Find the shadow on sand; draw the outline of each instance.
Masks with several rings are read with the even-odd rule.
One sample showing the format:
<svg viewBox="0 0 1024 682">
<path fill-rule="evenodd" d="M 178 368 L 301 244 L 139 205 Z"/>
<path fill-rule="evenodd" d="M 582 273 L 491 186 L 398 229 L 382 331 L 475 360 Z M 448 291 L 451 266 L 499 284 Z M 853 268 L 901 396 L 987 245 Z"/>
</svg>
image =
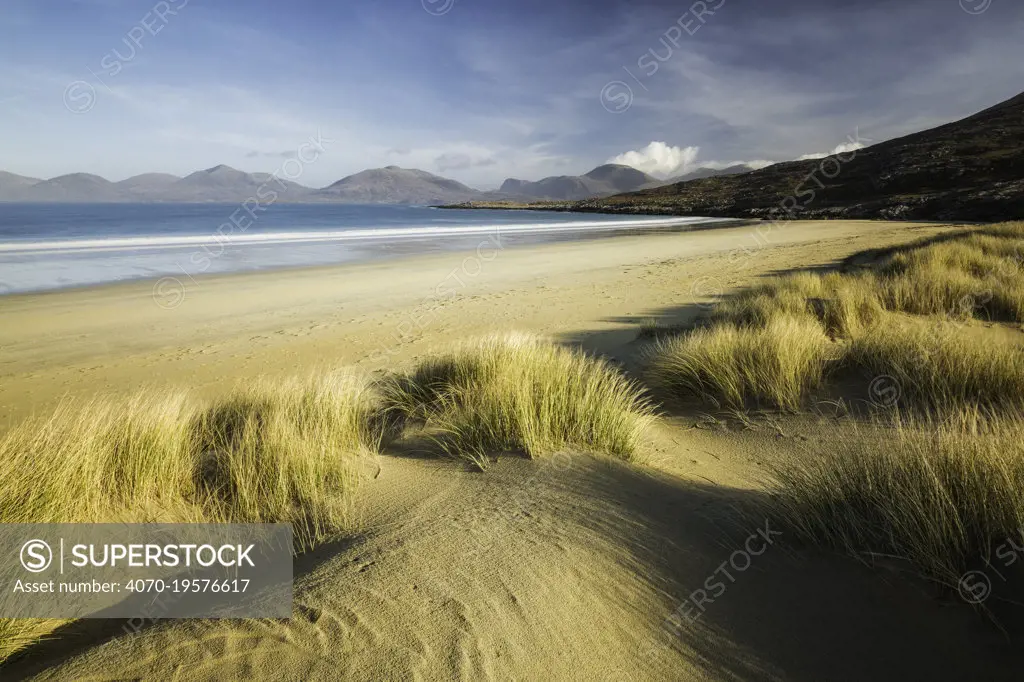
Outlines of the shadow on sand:
<svg viewBox="0 0 1024 682">
<path fill-rule="evenodd" d="M 847 558 L 800 551 L 768 516 L 769 502 L 762 493 L 699 485 L 611 460 L 574 454 L 571 466 L 546 474 L 540 486 L 552 492 L 550 499 L 578 501 L 579 513 L 568 515 L 562 537 L 598 537 L 627 571 L 641 577 L 661 602 L 663 613 L 650 614 L 651 632 L 637 634 L 637 658 L 627 663 L 639 679 L 660 679 L 665 667 L 646 669 L 647 661 L 680 656 L 679 669 L 698 669 L 711 679 L 857 680 L 862 679 L 1019 679 L 1024 649 L 984 622 L 971 608 L 941 595 L 921 581 L 857 564 Z M 0 669 L 3 679 L 19 679 L 42 672 L 92 648 L 124 636 L 124 621 L 80 621 L 65 626 Z M 526 474 L 544 464 L 511 457 L 481 476 L 471 477 L 470 492 L 508 490 L 511 496 Z M 295 559 L 296 580 L 336 562 L 343 563 L 364 550 L 359 538 L 328 543 Z M 210 625 L 220 630 L 234 628 L 232 620 Z M 461 570 L 487 570 L 487 563 L 474 563 Z M 143 626 L 144 630 L 175 626 L 165 622 Z M 580 614 L 580 627 L 587 627 L 587 614 Z M 296 618 L 307 607 L 296 605 Z"/>
<path fill-rule="evenodd" d="M 652 615 L 653 636 L 641 637 L 650 647 L 636 654 L 634 679 L 653 679 L 643 660 L 664 655 L 666 649 L 699 668 L 707 678 L 733 680 L 789 679 L 810 681 L 879 679 L 902 680 L 1020 679 L 1024 656 L 1020 639 L 1007 637 L 965 604 L 912 577 L 883 568 L 864 566 L 844 557 L 803 550 L 770 518 L 770 500 L 761 492 L 702 485 L 614 461 L 574 455 L 574 465 L 545 478 L 545 485 L 563 489 L 590 513 L 573 514 L 567 536 L 578 530 L 603 538 L 629 570 L 643 576 L 663 602 L 664 613 Z M 41 672 L 86 650 L 123 636 L 124 621 L 78 621 L 55 631 L 53 639 L 35 645 L 0 668 L 3 679 L 17 679 Z M 609 321 L 631 326 L 623 329 L 568 334 L 559 340 L 614 359 L 636 377 L 644 341 L 636 339 L 641 320 L 655 318 L 666 327 L 692 325 L 708 306 L 692 304 Z M 329 542 L 294 560 L 297 579 L 357 552 L 365 537 Z M 508 472 L 539 467 L 540 463 L 513 459 L 474 479 L 494 488 L 523 482 Z M 422 446 L 413 444 L 388 456 L 415 466 L 425 455 Z M 158 623 L 144 626 L 145 630 L 171 626 Z M 586 614 L 580 614 L 580 627 L 587 627 Z"/>
</svg>

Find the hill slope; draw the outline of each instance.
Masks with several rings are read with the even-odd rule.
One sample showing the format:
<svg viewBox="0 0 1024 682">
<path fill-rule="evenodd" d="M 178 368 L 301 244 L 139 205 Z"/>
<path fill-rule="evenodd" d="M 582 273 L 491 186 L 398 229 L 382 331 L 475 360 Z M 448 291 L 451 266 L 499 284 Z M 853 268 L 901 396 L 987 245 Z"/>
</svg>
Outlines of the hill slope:
<svg viewBox="0 0 1024 682">
<path fill-rule="evenodd" d="M 115 183 L 93 174 L 75 173 L 45 180 L 26 178 L 8 173 L 0 173 L 0 201 L 53 203 L 184 202 L 240 202 L 257 195 L 257 190 L 264 186 L 264 198 L 270 190 L 278 193 L 280 201 L 300 201 L 309 196 L 314 190 L 284 179 L 275 180 L 267 173 L 247 173 L 221 165 L 193 173 L 183 178 L 163 173 L 149 173 L 135 176 Z"/>
<path fill-rule="evenodd" d="M 177 183 L 181 181 L 180 177 L 174 175 L 162 173 L 147 173 L 128 178 L 115 183 L 118 188 L 132 196 L 137 196 L 142 200 L 157 193 L 166 191 Z"/>
<path fill-rule="evenodd" d="M 708 167 L 700 167 L 690 172 L 670 179 L 660 184 L 663 185 L 674 184 L 698 179 L 728 175 L 732 175 L 754 171 L 759 168 L 745 164 L 736 164 L 725 168 L 719 169 Z"/>
<path fill-rule="evenodd" d="M 629 166 L 614 164 L 604 164 L 581 176 L 552 176 L 533 182 L 510 178 L 505 181 L 499 190 L 501 194 L 529 199 L 572 200 L 611 195 L 656 185 L 659 181 L 655 178 Z"/>
<path fill-rule="evenodd" d="M 213 167 L 193 173 L 147 197 L 162 201 L 189 202 L 202 202 L 241 201 L 256 196 L 262 186 L 264 195 L 271 191 L 276 192 L 282 200 L 297 201 L 310 194 L 314 190 L 282 178 L 274 180 L 270 174 L 262 173 L 248 173 L 223 165 Z"/>
<path fill-rule="evenodd" d="M 1024 93 L 963 120 L 851 152 L 823 159 L 780 163 L 754 172 L 694 180 L 596 200 L 580 201 L 565 207 L 574 210 L 716 216 L 748 218 L 822 217 L 949 220 L 1003 220 L 1024 216 Z"/>
<path fill-rule="evenodd" d="M 9 196 L 16 196 L 30 187 L 43 181 L 41 179 L 22 176 L 7 172 L 0 171 L 0 200 L 4 200 Z"/>
<path fill-rule="evenodd" d="M 482 193 L 459 182 L 416 169 L 406 169 L 395 166 L 389 166 L 384 168 L 366 170 L 346 177 L 314 193 L 312 199 L 351 203 L 424 204 L 465 201 L 481 197 Z"/>
<path fill-rule="evenodd" d="M 15 193 L 17 201 L 40 202 L 90 202 L 121 201 L 125 199 L 124 192 L 113 183 L 99 176 L 86 173 L 74 173 L 53 178 L 24 187 Z"/>
</svg>

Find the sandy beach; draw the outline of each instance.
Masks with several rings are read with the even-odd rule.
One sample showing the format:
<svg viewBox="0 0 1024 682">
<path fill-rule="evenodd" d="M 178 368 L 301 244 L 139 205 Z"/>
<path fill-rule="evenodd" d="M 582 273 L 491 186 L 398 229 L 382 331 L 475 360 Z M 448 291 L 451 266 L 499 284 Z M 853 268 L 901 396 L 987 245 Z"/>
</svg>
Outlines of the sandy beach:
<svg viewBox="0 0 1024 682">
<path fill-rule="evenodd" d="M 403 258 L 376 263 L 175 280 L 147 281 L 38 294 L 0 296 L 0 377 L 0 424 L 10 424 L 67 396 L 118 393 L 144 387 L 186 386 L 213 394 L 255 375 L 283 376 L 306 373 L 327 366 L 353 366 L 370 371 L 392 367 L 461 340 L 508 329 L 536 332 L 614 356 L 635 338 L 637 325 L 652 316 L 669 325 L 689 320 L 707 302 L 762 276 L 795 268 L 828 265 L 857 251 L 902 243 L 950 229 L 933 223 L 835 222 L 795 222 L 772 229 L 769 223 L 753 223 L 747 227 L 594 239 L 528 247 L 505 247 L 489 235 L 472 251 Z"/>
<path fill-rule="evenodd" d="M 0 681 L 31 681 L 798 682 L 1024 680 L 1024 63 L 1019 58 L 1024 1 L 913 0 L 876 12 L 880 3 L 563 1 L 517 4 L 456 1 L 271 3 L 83 0 L 62 4 L 14 0 L 0 12 L 0 264 Z"/>
<path fill-rule="evenodd" d="M 194 679 L 521 679 L 675 680 L 680 679 L 1012 679 L 1021 662 L 1018 647 L 966 608 L 952 608 L 929 586 L 883 565 L 870 568 L 832 554 L 798 550 L 782 541 L 767 521 L 753 523 L 732 513 L 763 498 L 766 461 L 828 454 L 842 431 L 823 429 L 821 416 L 791 416 L 744 426 L 726 419 L 702 428 L 698 414 L 669 411 L 650 431 L 650 461 L 642 466 L 571 452 L 543 460 L 503 457 L 481 475 L 459 463 L 394 451 L 376 457 L 375 471 L 360 489 L 353 533 L 296 558 L 296 615 L 289 621 L 165 621 L 130 637 L 105 622 L 80 622 L 58 639 L 37 645 L 2 674 L 43 679 L 173 678 Z M 257 376 L 285 377 L 346 365 L 368 373 L 405 366 L 426 354 L 496 331 L 523 330 L 582 347 L 636 371 L 644 345 L 637 330 L 650 317 L 669 327 L 691 320 L 718 296 L 792 269 L 830 266 L 859 251 L 896 245 L 954 229 L 947 224 L 836 221 L 796 222 L 767 231 L 767 223 L 712 230 L 608 238 L 499 249 L 486 242 L 473 252 L 413 256 L 380 263 L 204 278 L 171 292 L 146 282 L 0 298 L 0 418 L 6 426 L 51 408 L 62 398 L 128 393 L 141 388 L 189 387 L 212 397 Z M 724 567 L 733 568 L 719 597 L 693 620 L 673 621 L 692 591 Z"/>
</svg>

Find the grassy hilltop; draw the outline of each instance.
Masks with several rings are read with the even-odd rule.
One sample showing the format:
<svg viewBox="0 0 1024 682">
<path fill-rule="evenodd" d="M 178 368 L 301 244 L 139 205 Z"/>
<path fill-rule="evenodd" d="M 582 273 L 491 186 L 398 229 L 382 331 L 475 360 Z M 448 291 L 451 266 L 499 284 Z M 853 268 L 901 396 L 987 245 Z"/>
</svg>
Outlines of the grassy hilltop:
<svg viewBox="0 0 1024 682">
<path fill-rule="evenodd" d="M 539 202 L 531 205 L 508 202 L 475 203 L 452 206 L 466 208 L 519 208 L 542 210 L 774 219 L 858 218 L 908 220 L 995 221 L 1024 215 L 1024 93 L 965 119 L 911 135 L 818 160 L 783 162 L 752 172 L 686 181 L 607 197 L 570 202 Z"/>
</svg>

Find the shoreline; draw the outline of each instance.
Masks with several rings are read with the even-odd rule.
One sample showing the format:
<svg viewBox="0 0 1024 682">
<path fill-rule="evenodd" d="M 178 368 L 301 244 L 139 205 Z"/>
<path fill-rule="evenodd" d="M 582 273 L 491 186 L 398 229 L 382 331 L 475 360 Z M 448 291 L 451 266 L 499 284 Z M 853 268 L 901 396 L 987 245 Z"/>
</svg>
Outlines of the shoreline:
<svg viewBox="0 0 1024 682">
<path fill-rule="evenodd" d="M 18 678 L 53 679 L 89 676 L 164 677 L 171 671 L 212 679 L 266 675 L 380 677 L 382 671 L 451 679 L 451 652 L 471 650 L 481 663 L 472 677 L 500 667 L 522 677 L 607 676 L 608 670 L 639 671 L 648 679 L 705 679 L 707 654 L 754 662 L 738 676 L 761 679 L 767 670 L 821 680 L 841 669 L 862 678 L 967 677 L 981 669 L 993 680 L 1019 669 L 1019 648 L 1007 646 L 1004 633 L 981 627 L 970 607 L 953 608 L 920 578 L 890 581 L 848 559 L 781 541 L 786 550 L 768 550 L 790 528 L 736 512 L 776 503 L 775 468 L 833 456 L 838 441 L 876 438 L 857 422 L 826 413 L 730 412 L 666 400 L 635 443 L 636 460 L 604 455 L 588 430 L 583 445 L 525 456 L 488 450 L 486 472 L 421 449 L 419 428 L 360 456 L 358 488 L 334 489 L 352 504 L 335 537 L 295 559 L 293 617 L 270 622 L 164 620 L 131 633 L 113 633 L 103 621 L 80 621 L 32 644 L 0 667 Z M 583 365 L 518 364 L 506 354 L 499 386 L 535 382 L 545 403 L 559 392 L 562 376 L 600 367 L 649 387 L 650 330 L 687 326 L 723 295 L 790 271 L 842 266 L 853 254 L 895 247 L 956 231 L 959 225 L 836 221 L 675 232 L 411 257 L 351 266 L 209 276 L 173 311 L 158 308 L 147 285 L 135 283 L 1 300 L 0 430 L 33 413 L 45 415 L 62 399 L 119 400 L 145 388 L 158 401 L 182 390 L 190 411 L 169 412 L 179 425 L 252 391 L 254 379 L 273 385 L 269 406 L 288 394 L 291 379 L 343 369 L 380 400 L 374 385 L 482 336 L 519 330 L 576 350 L 543 346 L 553 353 L 573 352 Z M 124 424 L 149 424 L 150 402 L 99 417 L 95 437 L 119 443 Z M 742 579 L 729 582 L 729 606 L 692 614 L 726 559 Z M 26 490 L 49 490 L 93 465 L 73 462 Z M 202 436 L 189 425 L 183 475 L 201 467 Z M 966 646 L 936 657 L 935 640 L 963 641 Z M 617 627 L 579 629 L 579 612 Z M 58 462 L 76 450 L 60 447 L 37 454 Z M 855 641 L 868 631 L 871 641 L 837 649 L 833 643 Z M 142 465 L 147 461 L 145 445 L 130 448 Z M 866 379 L 851 401 L 874 391 Z M 15 453 L 11 471 L 26 469 Z M 864 658 L 864 645 L 882 655 Z M 404 660 L 407 650 L 427 654 Z"/>
<path fill-rule="evenodd" d="M 337 267 L 402 258 L 414 253 L 456 253 L 474 248 L 476 240 L 488 240 L 515 247 L 639 235 L 728 227 L 752 222 L 709 218 L 647 218 L 637 216 L 622 220 L 510 223 L 500 222 L 460 225 L 402 226 L 329 230 L 211 234 L 117 235 L 94 239 L 74 238 L 0 242 L 0 263 L 9 257 L 7 281 L 0 281 L 0 296 L 66 290 L 128 282 L 169 280 L 182 289 L 184 280 L 191 281 L 208 276 L 280 271 L 310 267 Z M 55 285 L 39 279 L 38 267 L 58 273 L 67 281 Z M 110 270 L 105 263 L 117 263 L 134 257 L 147 264 L 131 270 L 120 264 Z M 318 254 L 317 249 L 336 249 Z M 225 256 L 227 247 L 235 250 Z"/>
<path fill-rule="evenodd" d="M 678 214 L 675 209 L 663 207 L 625 206 L 620 210 L 610 205 L 576 205 L 578 201 L 588 201 L 588 200 L 554 201 L 547 203 L 543 200 L 536 202 L 525 203 L 519 202 L 486 202 L 462 202 L 453 204 L 435 205 L 430 207 L 443 210 L 484 210 L 541 211 L 589 214 L 618 215 L 647 215 L 676 216 L 682 218 L 696 217 L 687 215 Z M 757 220 L 757 218 L 728 216 L 699 216 L 725 220 Z"/>
<path fill-rule="evenodd" d="M 517 329 L 581 344 L 586 350 L 614 355 L 616 346 L 633 341 L 641 321 L 652 316 L 676 325 L 701 312 L 703 303 L 767 275 L 797 267 L 829 265 L 861 249 L 900 244 L 951 228 L 941 224 L 900 224 L 864 221 L 795 222 L 771 234 L 771 243 L 763 243 L 763 225 L 632 235 L 493 249 L 415 255 L 366 263 L 199 276 L 176 305 L 161 307 L 154 299 L 152 281 L 124 282 L 66 290 L 0 296 L 0 312 L 6 323 L 0 331 L 0 430 L 31 415 L 47 413 L 63 397 L 131 392 L 143 388 L 187 387 L 212 396 L 254 376 L 289 377 L 328 367 L 351 366 L 368 372 L 405 363 L 423 354 L 493 332 Z"/>
</svg>

